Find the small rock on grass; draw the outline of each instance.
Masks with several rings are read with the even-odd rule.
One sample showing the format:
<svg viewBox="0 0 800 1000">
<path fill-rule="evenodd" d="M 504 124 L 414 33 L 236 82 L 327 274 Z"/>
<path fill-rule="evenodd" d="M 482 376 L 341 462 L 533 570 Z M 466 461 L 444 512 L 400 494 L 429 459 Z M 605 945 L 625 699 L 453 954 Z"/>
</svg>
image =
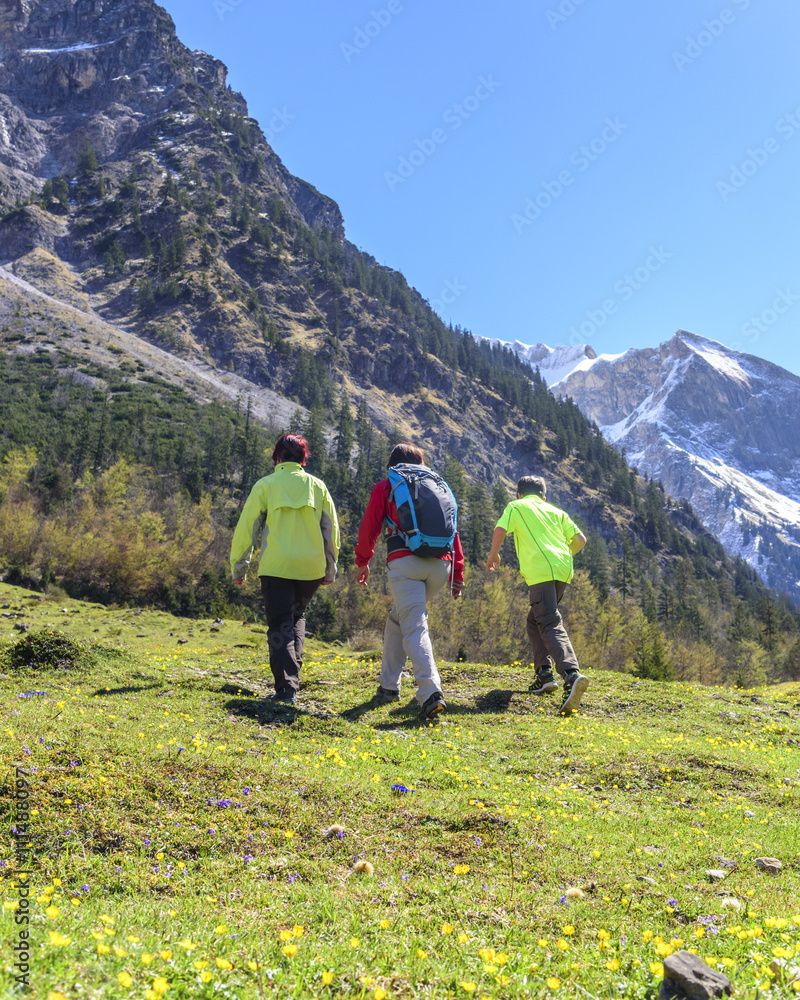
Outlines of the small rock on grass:
<svg viewBox="0 0 800 1000">
<path fill-rule="evenodd" d="M 755 858 L 755 864 L 758 869 L 768 874 L 775 875 L 779 874 L 782 868 L 782 862 L 778 859 L 765 857 Z"/>
<path fill-rule="evenodd" d="M 713 997 L 729 996 L 733 994 L 733 985 L 728 977 L 713 969 L 698 957 L 684 949 L 664 958 L 664 977 L 658 994 L 659 1000 L 706 1000 Z"/>
<path fill-rule="evenodd" d="M 727 870 L 721 869 L 712 869 L 710 870 L 706 870 L 706 874 L 710 881 L 717 882 L 724 880 L 728 874 Z"/>
</svg>

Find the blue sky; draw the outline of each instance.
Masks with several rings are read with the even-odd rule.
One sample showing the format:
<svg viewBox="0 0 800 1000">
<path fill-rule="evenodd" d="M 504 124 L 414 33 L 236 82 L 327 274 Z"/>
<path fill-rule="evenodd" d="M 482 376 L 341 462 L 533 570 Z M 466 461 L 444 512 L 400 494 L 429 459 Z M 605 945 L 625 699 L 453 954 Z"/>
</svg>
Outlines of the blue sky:
<svg viewBox="0 0 800 1000">
<path fill-rule="evenodd" d="M 241 92 L 286 167 L 338 202 L 349 240 L 406 276 L 445 318 L 478 334 L 529 343 L 589 343 L 599 354 L 657 345 L 681 327 L 763 357 L 800 374 L 800 80 L 797 75 L 800 5 L 792 0 L 675 0 L 633 4 L 628 0 L 505 0 L 467 4 L 453 0 L 364 0 L 271 0 L 166 0 L 182 41 L 227 63 L 231 87 Z"/>
</svg>

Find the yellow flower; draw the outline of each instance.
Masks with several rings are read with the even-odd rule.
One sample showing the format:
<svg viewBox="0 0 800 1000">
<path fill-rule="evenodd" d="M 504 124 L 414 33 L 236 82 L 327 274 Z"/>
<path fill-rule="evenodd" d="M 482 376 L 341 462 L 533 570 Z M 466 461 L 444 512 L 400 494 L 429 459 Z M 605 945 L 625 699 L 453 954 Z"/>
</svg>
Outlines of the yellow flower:
<svg viewBox="0 0 800 1000">
<path fill-rule="evenodd" d="M 546 983 L 549 989 L 553 991 L 557 990 L 561 984 L 560 980 L 556 977 L 548 977 Z"/>
<path fill-rule="evenodd" d="M 213 979 L 213 974 L 206 970 L 200 973 L 200 978 L 203 983 L 210 983 Z"/>
<path fill-rule="evenodd" d="M 295 945 L 291 944 L 289 945 L 285 945 L 281 952 L 288 958 L 293 957 L 296 953 L 299 948 Z"/>
<path fill-rule="evenodd" d="M 48 993 L 47 1000 L 67 1000 L 67 997 L 63 994 L 59 992 L 55 991 L 50 991 L 52 992 Z"/>
<path fill-rule="evenodd" d="M 295 938 L 299 938 L 303 936 L 304 930 L 303 926 L 299 925 L 294 925 L 292 929 L 292 934 Z"/>
<path fill-rule="evenodd" d="M 179 942 L 179 946 L 183 948 L 188 952 L 193 950 L 198 946 L 188 938 L 183 941 Z"/>
<path fill-rule="evenodd" d="M 133 978 L 129 972 L 123 971 L 118 974 L 118 981 L 120 985 L 126 988 L 130 988 L 133 984 Z"/>
<path fill-rule="evenodd" d="M 382 987 L 377 987 L 374 993 L 374 1000 L 385 1000 L 387 993 Z"/>
<path fill-rule="evenodd" d="M 165 949 L 160 952 L 161 959 L 165 961 L 169 961 L 172 957 L 172 953 L 170 949 Z"/>
<path fill-rule="evenodd" d="M 66 946 L 70 944 L 72 939 L 56 931 L 51 931 L 49 934 L 49 940 L 51 945 L 58 946 Z"/>
<path fill-rule="evenodd" d="M 292 940 L 292 932 L 288 930 L 281 931 L 279 936 L 281 941 L 286 942 Z"/>
<path fill-rule="evenodd" d="M 570 925 L 564 925 L 562 928 L 563 933 L 568 936 L 573 935 L 575 930 L 574 926 Z"/>
<path fill-rule="evenodd" d="M 606 968 L 612 971 L 616 971 L 620 966 L 620 962 L 616 959 L 610 959 L 606 964 Z"/>
<path fill-rule="evenodd" d="M 419 947 L 417 950 L 417 956 L 419 959 L 423 959 L 427 957 L 427 953 L 421 949 Z"/>
<path fill-rule="evenodd" d="M 214 932 L 219 935 L 225 934 L 227 930 L 227 926 L 225 924 L 221 924 L 216 927 Z"/>
<path fill-rule="evenodd" d="M 330 985 L 333 980 L 333 973 L 330 971 L 324 971 L 322 974 L 322 981 L 324 985 Z"/>
<path fill-rule="evenodd" d="M 152 988 L 153 992 L 158 996 L 161 996 L 169 990 L 170 986 L 169 982 L 163 977 L 158 977 L 153 981 Z"/>
<path fill-rule="evenodd" d="M 651 973 L 655 976 L 659 977 L 663 977 L 664 968 L 662 962 L 654 962 L 649 965 Z"/>
<path fill-rule="evenodd" d="M 163 860 L 164 856 L 163 852 L 158 852 L 156 856 L 157 861 L 158 860 Z"/>
<path fill-rule="evenodd" d="M 103 943 L 98 943 L 97 948 L 97 952 L 102 955 L 106 954 L 110 952 L 110 947 Z"/>
<path fill-rule="evenodd" d="M 443 923 L 440 929 L 441 934 L 446 935 L 450 935 L 453 931 L 453 926 L 447 923 Z"/>
<path fill-rule="evenodd" d="M 125 949 L 115 945 L 113 948 L 115 955 L 120 958 L 126 957 L 127 953 Z"/>
<path fill-rule="evenodd" d="M 355 937 L 351 938 L 350 943 L 351 948 L 355 949 L 359 947 L 360 942 L 359 938 Z"/>
<path fill-rule="evenodd" d="M 610 940 L 611 934 L 606 930 L 602 928 L 598 930 L 597 934 L 600 939 L 604 941 Z"/>
<path fill-rule="evenodd" d="M 653 936 L 653 931 L 647 930 L 642 934 L 642 939 L 644 943 L 648 943 L 652 940 Z"/>
<path fill-rule="evenodd" d="M 460 985 L 463 990 L 469 993 L 474 992 L 477 988 L 476 984 L 471 982 L 461 981 L 459 985 Z"/>
<path fill-rule="evenodd" d="M 295 831 L 287 830 L 283 832 L 283 836 L 288 840 L 292 839 L 295 835 Z"/>
<path fill-rule="evenodd" d="M 567 941 L 560 937 L 556 943 L 557 947 L 562 951 L 566 951 L 569 949 L 569 945 Z"/>
<path fill-rule="evenodd" d="M 735 965 L 735 963 L 733 959 L 724 956 L 721 960 L 722 964 L 727 967 L 731 967 Z"/>
<path fill-rule="evenodd" d="M 694 932 L 694 936 L 698 938 L 702 938 L 705 934 L 705 927 L 697 927 Z"/>
<path fill-rule="evenodd" d="M 57 918 L 61 912 L 60 908 L 52 904 L 46 908 L 44 912 L 46 913 L 49 919 L 53 920 Z"/>
<path fill-rule="evenodd" d="M 225 970 L 233 968 L 232 963 L 228 960 L 224 958 L 218 957 L 215 959 L 217 967 Z"/>
<path fill-rule="evenodd" d="M 461 932 L 458 937 L 459 942 L 462 943 L 467 943 L 469 940 L 469 936 L 465 932 Z"/>
<path fill-rule="evenodd" d="M 539 939 L 538 939 L 537 943 L 539 947 L 543 948 L 547 947 L 548 943 L 548 939 L 546 938 L 541 938 Z"/>
<path fill-rule="evenodd" d="M 385 919 L 381 920 L 379 924 L 380 928 L 385 930 L 389 928 L 390 924 L 389 920 Z"/>
<path fill-rule="evenodd" d="M 14 900 L 12 901 L 5 901 L 3 904 L 3 908 L 6 910 L 13 911 L 18 909 L 19 905 L 19 900 Z M 39 897 L 38 900 L 40 902 L 45 902 L 49 897 Z"/>
<path fill-rule="evenodd" d="M 453 869 L 454 874 L 467 874 L 470 870 L 470 865 L 456 865 Z"/>
<path fill-rule="evenodd" d="M 504 965 L 508 963 L 509 959 L 509 955 L 505 953 L 496 953 L 494 961 L 500 965 Z"/>
<path fill-rule="evenodd" d="M 147 953 L 142 953 L 141 960 L 143 964 L 150 964 L 153 960 L 154 955 Z"/>
<path fill-rule="evenodd" d="M 208 964 L 207 960 L 198 959 L 192 963 L 195 968 L 199 970 L 202 970 L 206 968 Z"/>
</svg>

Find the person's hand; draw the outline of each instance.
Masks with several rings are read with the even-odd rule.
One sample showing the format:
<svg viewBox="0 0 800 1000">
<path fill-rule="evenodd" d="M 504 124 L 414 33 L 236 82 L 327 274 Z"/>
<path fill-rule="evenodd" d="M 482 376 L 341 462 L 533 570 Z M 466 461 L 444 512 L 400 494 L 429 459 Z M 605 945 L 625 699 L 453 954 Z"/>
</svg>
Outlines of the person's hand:
<svg viewBox="0 0 800 1000">
<path fill-rule="evenodd" d="M 464 585 L 463 581 L 454 581 L 451 586 L 451 590 L 453 599 L 456 600 L 460 597 L 463 590 Z"/>
<path fill-rule="evenodd" d="M 486 563 L 486 567 L 489 572 L 494 572 L 500 564 L 500 558 L 498 554 L 494 556 L 490 555 Z"/>
<path fill-rule="evenodd" d="M 239 577 L 241 578 L 234 578 L 232 582 L 238 586 L 242 586 L 245 582 L 243 577 Z"/>
<path fill-rule="evenodd" d="M 367 582 L 370 574 L 370 569 L 368 564 L 363 566 L 357 567 L 355 579 L 357 584 L 367 586 Z"/>
<path fill-rule="evenodd" d="M 332 585 L 335 581 L 333 580 L 322 579 L 320 585 L 323 586 L 328 586 Z"/>
</svg>

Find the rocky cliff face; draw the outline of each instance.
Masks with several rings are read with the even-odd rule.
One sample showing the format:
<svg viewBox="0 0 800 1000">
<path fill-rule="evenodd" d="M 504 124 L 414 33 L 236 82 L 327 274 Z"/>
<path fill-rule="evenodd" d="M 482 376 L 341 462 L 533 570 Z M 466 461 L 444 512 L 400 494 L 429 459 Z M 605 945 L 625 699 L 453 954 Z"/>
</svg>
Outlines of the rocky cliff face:
<svg viewBox="0 0 800 1000">
<path fill-rule="evenodd" d="M 0 13 L 0 177 L 2 201 L 8 205 L 40 188 L 46 178 L 75 175 L 82 150 L 91 144 L 101 164 L 132 165 L 146 152 L 158 157 L 153 141 L 165 125 L 164 114 L 182 115 L 180 140 L 188 147 L 211 148 L 218 137 L 205 121 L 209 107 L 247 116 L 245 100 L 227 87 L 225 65 L 203 52 L 190 52 L 177 38 L 170 16 L 149 0 L 5 0 Z M 333 226 L 343 236 L 341 216 L 335 204 L 287 172 L 250 119 L 256 151 L 263 159 L 262 183 L 277 190 L 308 224 Z"/>
<path fill-rule="evenodd" d="M 773 586 L 800 598 L 800 431 L 796 417 L 800 409 L 800 378 L 775 365 L 681 330 L 672 339 L 653 349 L 632 350 L 613 358 L 599 358 L 584 370 L 578 368 L 550 386 L 558 394 L 571 397 L 583 412 L 600 426 L 605 437 L 625 453 L 630 464 L 661 482 L 670 494 L 690 501 L 706 527 L 719 537 L 730 553 L 742 555 Z"/>
</svg>

